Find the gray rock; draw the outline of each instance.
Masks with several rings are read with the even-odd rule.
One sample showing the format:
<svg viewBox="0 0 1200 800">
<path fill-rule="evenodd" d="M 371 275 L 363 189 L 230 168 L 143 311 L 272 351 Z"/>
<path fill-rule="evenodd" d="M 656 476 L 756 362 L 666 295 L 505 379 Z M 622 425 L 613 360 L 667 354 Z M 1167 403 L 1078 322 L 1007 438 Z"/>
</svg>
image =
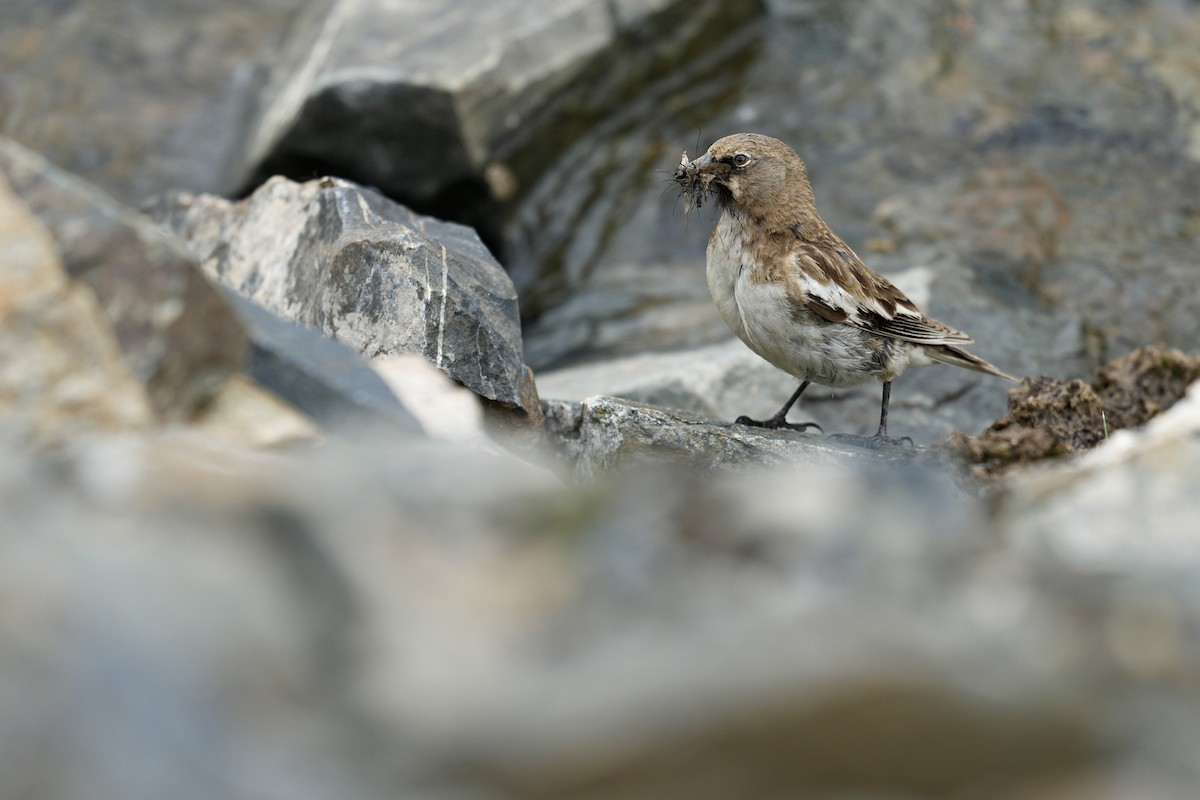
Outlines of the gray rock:
<svg viewBox="0 0 1200 800">
<path fill-rule="evenodd" d="M 0 139 L 0 176 L 7 176 L 62 250 L 66 269 L 85 293 L 94 294 L 116 335 L 122 359 L 152 399 L 156 417 L 170 421 L 196 421 L 218 406 L 226 407 L 233 396 L 218 401 L 231 377 L 242 373 L 327 428 L 344 431 L 365 426 L 413 432 L 421 428 L 356 351 L 278 317 L 248 301 L 229 297 L 209 281 L 181 243 L 145 217 L 124 207 L 94 187 L 55 168 L 39 156 L 14 143 Z M 85 414 L 105 406 L 79 402 L 78 411 Z M 113 377 L 113 398 L 121 397 L 120 381 Z M 104 334 L 96 334 L 96 347 L 102 348 Z"/>
<path fill-rule="evenodd" d="M 0 133 L 36 149 L 65 170 L 86 178 L 132 206 L 169 188 L 223 192 L 232 190 L 246 180 L 241 158 L 266 72 L 298 17 L 321 11 L 327 0 L 217 0 L 200 4 L 185 0 L 145 3 L 134 0 L 6 0 L 0 15 Z"/>
<path fill-rule="evenodd" d="M 251 149 L 251 160 L 264 160 L 260 174 L 311 175 L 315 171 L 337 174 L 373 186 L 426 212 L 475 224 L 490 238 L 496 231 L 493 200 L 506 200 L 519 184 L 536 176 L 546 162 L 589 125 L 611 114 L 638 85 L 755 13 L 754 5 L 670 0 L 637 0 L 615 3 L 598 0 L 476 0 L 446 4 L 360 0 L 335 4 L 326 17 L 296 31 L 295 61 L 283 65 L 264 106 Z"/>
<path fill-rule="evenodd" d="M 1195 482 L 1195 413 L 1189 424 L 1113 438 L 1114 453 L 1011 489 L 987 510 L 926 465 L 883 464 L 812 449 L 804 436 L 776 435 L 780 448 L 745 437 L 742 447 L 760 450 L 758 464 L 696 472 L 669 458 L 656 467 L 626 451 L 600 481 L 569 489 L 517 461 L 424 442 L 330 443 L 290 454 L 266 455 L 183 435 L 94 439 L 47 464 L 0 448 L 0 598 L 12 619 L 0 625 L 0 649 L 10 661 L 0 688 L 0 788 L 6 796 L 33 785 L 61 797 L 229 796 L 502 798 L 515 797 L 977 797 L 989 800 L 1050 795 L 1188 797 L 1197 779 L 1200 706 L 1191 688 L 1200 672 L 1200 558 L 1174 515 L 1138 514 L 1141 499 L 1112 492 L 1145 467 L 1146 502 L 1190 508 L 1180 493 Z M 682 436 L 702 437 L 719 456 L 721 427 L 598 400 L 595 407 L 620 418 L 639 448 L 669 453 Z"/>
<path fill-rule="evenodd" d="M 37 154 L 13 142 L 0 138 L 0 175 L 5 176 L 20 199 L 48 229 L 59 247 L 67 273 L 94 292 L 114 329 L 125 360 L 146 389 L 157 412 L 167 419 L 187 420 L 214 395 L 226 378 L 240 370 L 246 351 L 245 334 L 232 309 L 180 245 L 152 223 L 88 183 L 59 170 Z"/>
<path fill-rule="evenodd" d="M 645 354 L 590 363 L 542 373 L 538 378 L 539 393 L 547 399 L 577 402 L 596 395 L 607 395 L 665 408 L 703 415 L 728 422 L 743 414 L 757 418 L 774 414 L 798 385 L 795 380 L 757 356 L 737 339 L 727 339 L 719 344 L 677 351 Z M 802 401 L 795 413 L 795 421 L 812 419 L 823 424 L 809 403 Z"/>
<path fill-rule="evenodd" d="M 1176 574 L 1177 567 L 1188 571 L 1200 553 L 1192 533 L 1194 516 L 1200 512 L 1200 500 L 1191 488 L 1200 470 L 1200 382 L 1192 384 L 1186 397 L 1141 428 L 1115 431 L 1106 442 L 1072 462 L 1047 465 L 1017 473 L 1004 483 L 1003 503 L 1010 527 L 1022 546 L 1034 551 L 1054 553 L 1080 571 L 1106 572 L 1115 569 L 1136 569 L 1149 575 Z M 1139 654 L 1154 659 L 1153 651 Z"/>
<path fill-rule="evenodd" d="M 547 311 L 525 328 L 524 339 L 527 362 L 540 374 L 583 359 L 592 361 L 605 360 L 648 352 L 688 349 L 698 345 L 722 341 L 729 336 L 729 329 L 716 312 L 704 282 L 678 269 L 646 267 L 609 269 L 557 306 Z"/>
<path fill-rule="evenodd" d="M 548 401 L 545 408 L 546 436 L 578 473 L 591 478 L 619 469 L 648 465 L 671 465 L 709 471 L 739 467 L 788 464 L 828 465 L 855 462 L 874 465 L 901 464 L 908 468 L 924 467 L 928 457 L 913 449 L 901 446 L 874 449 L 831 439 L 816 432 L 772 431 L 720 422 L 683 412 L 674 412 L 617 398 L 591 397 L 580 403 Z"/>
<path fill-rule="evenodd" d="M 0 173 L 0 307 L 0 440 L 58 447 L 95 431 L 133 429 L 149 426 L 155 417 L 147 394 L 123 359 L 112 329 L 92 292 L 67 277 L 50 234 L 13 194 Z"/>
<path fill-rule="evenodd" d="M 471 229 L 418 215 L 376 193 L 342 180 L 328 179 L 300 184 L 276 177 L 239 204 L 212 196 L 169 195 L 150 212 L 164 225 L 185 240 L 209 276 L 284 318 L 323 332 L 370 358 L 404 352 L 419 354 L 482 397 L 535 418 L 540 412 L 531 371 L 524 365 L 516 294 L 510 280 Z"/>
<path fill-rule="evenodd" d="M 417 434 L 423 428 L 376 373 L 354 350 L 314 331 L 280 317 L 230 291 L 228 297 L 247 333 L 251 346 L 244 370 L 255 382 L 295 406 L 324 428 L 345 432 L 365 428 L 376 436 L 384 427 Z"/>
</svg>

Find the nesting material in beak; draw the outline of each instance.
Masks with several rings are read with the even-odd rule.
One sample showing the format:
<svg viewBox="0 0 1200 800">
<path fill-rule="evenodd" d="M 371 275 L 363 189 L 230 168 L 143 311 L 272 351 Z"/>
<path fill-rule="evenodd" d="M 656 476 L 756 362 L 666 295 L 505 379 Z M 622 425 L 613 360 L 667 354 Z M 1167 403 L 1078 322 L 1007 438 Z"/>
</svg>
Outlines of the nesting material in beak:
<svg viewBox="0 0 1200 800">
<path fill-rule="evenodd" d="M 682 155 L 681 163 L 675 172 L 673 178 L 679 184 L 686 201 L 687 210 L 701 207 L 705 199 L 711 191 L 712 173 L 704 169 L 712 163 L 712 152 L 707 152 L 693 161 L 689 161 L 686 151 Z"/>
</svg>

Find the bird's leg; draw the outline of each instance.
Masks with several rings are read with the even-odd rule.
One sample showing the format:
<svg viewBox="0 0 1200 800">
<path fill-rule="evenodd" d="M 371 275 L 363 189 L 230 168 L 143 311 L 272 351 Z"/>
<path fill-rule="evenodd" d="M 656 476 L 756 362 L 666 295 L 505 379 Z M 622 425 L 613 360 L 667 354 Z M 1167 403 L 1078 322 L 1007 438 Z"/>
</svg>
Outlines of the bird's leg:
<svg viewBox="0 0 1200 800">
<path fill-rule="evenodd" d="M 799 431 L 804 431 L 811 427 L 821 431 L 820 426 L 815 423 L 787 423 L 786 417 L 791 408 L 798 400 L 811 381 L 804 380 L 780 410 L 769 419 L 761 421 L 752 419 L 746 416 L 740 416 L 735 420 L 735 424 L 772 429 L 786 428 Z"/>
<path fill-rule="evenodd" d="M 878 447 L 882 445 L 899 445 L 906 444 L 910 447 L 914 446 L 911 438 L 906 436 L 898 439 L 888 437 L 888 413 L 890 400 L 891 382 L 883 382 L 880 420 L 879 427 L 875 435 L 871 437 L 863 437 L 852 434 L 834 434 L 829 437 L 853 442 L 868 447 Z"/>
<path fill-rule="evenodd" d="M 885 381 L 882 387 L 881 414 L 879 427 L 874 438 L 883 439 L 887 439 L 887 427 L 890 398 L 891 385 L 891 381 Z"/>
</svg>

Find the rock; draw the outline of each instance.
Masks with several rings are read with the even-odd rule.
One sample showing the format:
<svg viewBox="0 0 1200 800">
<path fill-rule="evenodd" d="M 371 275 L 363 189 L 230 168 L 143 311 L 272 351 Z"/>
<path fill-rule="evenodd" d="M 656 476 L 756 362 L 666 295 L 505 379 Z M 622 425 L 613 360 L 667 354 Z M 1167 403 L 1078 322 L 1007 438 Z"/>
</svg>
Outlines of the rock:
<svg viewBox="0 0 1200 800">
<path fill-rule="evenodd" d="M 168 420 L 187 420 L 218 392 L 223 381 L 240 370 L 246 349 L 245 334 L 230 306 L 176 241 L 164 235 L 151 221 L 121 205 L 98 189 L 60 170 L 36 154 L 12 142 L 0 138 L 0 173 L 56 240 L 68 273 L 95 293 L 115 332 L 125 361 L 145 387 L 157 413 Z"/>
<path fill-rule="evenodd" d="M 592 397 L 579 404 L 550 400 L 545 408 L 546 436 L 579 474 L 592 478 L 616 470 L 650 464 L 667 464 L 703 471 L 780 464 L 832 464 L 853 461 L 875 464 L 903 464 L 910 467 L 925 460 L 919 451 L 903 447 L 866 448 L 847 444 L 811 432 L 773 431 L 712 421 L 698 416 L 609 397 Z"/>
<path fill-rule="evenodd" d="M 596 395 L 607 395 L 649 405 L 692 413 L 728 422 L 743 414 L 757 418 L 774 414 L 796 387 L 796 380 L 757 356 L 737 339 L 713 345 L 671 352 L 649 353 L 570 367 L 541 374 L 538 380 L 539 392 L 548 399 L 578 402 Z M 797 422 L 802 417 L 826 424 L 831 420 L 806 403 L 801 403 L 802 409 L 795 412 Z"/>
<path fill-rule="evenodd" d="M 60 171 L 35 154 L 14 143 L 0 140 L 0 175 L 6 175 L 63 248 L 67 271 L 97 296 L 117 336 L 123 357 L 148 391 L 157 416 L 167 421 L 196 422 L 202 417 L 211 428 L 214 412 L 247 402 L 256 410 L 234 428 L 244 430 L 249 419 L 261 420 L 265 427 L 245 441 L 267 441 L 303 435 L 297 409 L 328 430 L 372 427 L 376 435 L 384 428 L 413 434 L 421 427 L 355 351 L 278 317 L 248 301 L 229 296 L 210 283 L 182 243 L 139 214 L 124 207 L 90 185 Z M 258 395 L 236 379 L 241 374 L 286 401 L 282 404 Z M 270 422 L 268 408 L 279 411 L 279 419 Z"/>
<path fill-rule="evenodd" d="M 219 392 L 206 406 L 191 427 L 215 439 L 257 448 L 281 447 L 313 442 L 320 437 L 320 432 L 309 417 L 244 376 L 236 375 L 226 381 Z"/>
<path fill-rule="evenodd" d="M 374 360 L 371 365 L 374 371 L 416 417 L 424 431 L 431 437 L 460 443 L 474 443 L 486 448 L 488 439 L 485 419 L 476 396 L 451 379 L 419 355 L 400 354 Z"/>
<path fill-rule="evenodd" d="M 281 316 L 324 333 L 372 358 L 408 352 L 419 354 L 482 397 L 535 419 L 540 412 L 531 371 L 524 365 L 516 294 L 509 279 L 470 229 L 415 214 L 374 192 L 335 178 L 299 184 L 277 177 L 238 204 L 213 196 L 169 195 L 151 211 L 162 224 L 185 240 L 205 270 L 215 280 Z"/>
<path fill-rule="evenodd" d="M 1182 522 L 1121 493 L 1091 495 L 1089 485 L 1111 492 L 1146 467 L 1152 451 L 1138 445 L 1116 461 L 1010 489 L 988 511 L 925 462 L 873 463 L 811 448 L 805 435 L 771 434 L 783 446 L 757 466 L 688 471 L 669 458 L 656 467 L 626 451 L 601 481 L 570 489 L 513 460 L 412 438 L 347 444 L 331 440 L 288 453 L 261 453 L 192 433 L 91 439 L 46 462 L 0 449 L 0 605 L 11 612 L 0 626 L 0 649 L 11 661 L 0 686 L 0 787 L 49 786 L 56 797 L 230 796 L 504 798 L 971 796 L 994 800 L 1087 789 L 1084 795 L 1186 797 L 1196 779 L 1200 606 L 1194 592 L 1200 561 Z M 1157 418 L 1164 423 L 1190 408 L 1190 418 L 1153 435 L 1158 448 L 1145 501 L 1186 500 L 1196 479 L 1195 397 Z M 593 404 L 647 438 L 656 425 L 668 454 L 683 420 L 599 399 Z M 31 729 L 42 751 L 74 755 L 69 784 L 55 759 L 26 757 Z M 689 421 L 714 449 L 720 430 Z M 1126 437 L 1148 444 L 1158 422 Z M 746 449 L 772 446 L 746 436 Z M 196 770 L 197 757 L 221 770 Z"/>
<path fill-rule="evenodd" d="M 729 337 L 729 329 L 716 313 L 704 281 L 670 268 L 614 268 L 539 317 L 526 328 L 524 335 L 526 358 L 540 376 L 547 370 L 557 370 L 583 359 L 593 362 L 637 355 L 641 353 L 691 349 L 699 345 L 720 342 Z"/>
<path fill-rule="evenodd" d="M 459 106 L 479 121 L 521 90 L 512 160 L 484 151 L 480 165 L 497 192 L 538 198 L 518 209 L 555 285 L 535 288 L 547 308 L 585 287 L 557 317 L 547 314 L 536 331 L 548 362 L 576 364 L 545 379 L 545 421 L 523 358 L 514 290 L 472 232 L 407 211 L 339 179 L 300 185 L 277 179 L 241 202 L 174 194 L 155 209 L 222 281 L 247 297 L 227 300 L 165 232 L 14 145 L 0 144 L 0 798 L 1191 798 L 1200 784 L 1200 367 L 1194 357 L 1161 347 L 1109 364 L 1090 385 L 1067 379 L 1126 337 L 1178 344 L 1193 329 L 1195 19 L 1172 1 L 1077 3 L 770 0 L 788 18 L 740 41 L 731 24 L 692 68 L 662 81 L 581 138 L 538 149 L 542 57 L 585 35 L 540 25 L 572 19 L 582 4 L 557 6 L 540 17 L 514 16 L 511 32 L 561 39 L 501 50 L 499 74 L 521 74 Z M 740 130 L 770 120 L 809 157 L 819 194 L 828 191 L 827 215 L 888 275 L 916 265 L 921 304 L 980 338 L 978 352 L 1011 371 L 1053 374 L 1018 386 L 1008 431 L 1037 431 L 1078 455 L 1006 471 L 981 485 L 939 449 L 891 448 L 728 424 L 737 413 L 770 413 L 793 388 L 737 342 L 685 348 L 706 331 L 701 263 L 706 226 L 655 211 L 667 201 L 642 188 L 652 166 L 676 162 L 695 124 Z M 918 437 L 981 418 L 999 401 L 999 384 L 952 368 L 915 371 L 896 386 L 894 431 Z M 309 70 L 339 47 L 387 39 L 396 21 L 445 13 L 446 41 L 504 9 L 535 16 L 543 7 L 340 3 L 309 55 Z M 697 26 L 730 4 L 700 3 L 698 24 L 676 2 L 612 0 L 602 12 L 636 54 L 665 33 Z M 482 446 L 478 397 L 489 391 L 554 448 L 552 469 Z M 0 31 L 1 59 L 19 58 L 88 24 L 25 7 Z M 807 396 L 795 418 L 871 433 L 877 388 L 830 403 Z M 560 80 L 603 88 L 627 80 L 582 46 Z M 324 436 L 331 419 L 374 419 L 371 436 Z M 529 186 L 528 155 L 566 159 Z M 109 58 L 113 21 L 95 28 Z M 432 436 L 396 435 L 415 430 L 408 404 Z"/>
<path fill-rule="evenodd" d="M 67 278 L 50 233 L 17 199 L 0 173 L 0 307 L 0 440 L 59 447 L 90 432 L 145 428 L 155 417 L 147 394 L 123 360 L 114 333 L 91 290 Z"/>
<path fill-rule="evenodd" d="M 65 170 L 83 177 L 133 207 L 170 187 L 226 193 L 246 180 L 241 157 L 265 75 L 293 24 L 327 4 L 322 0 L 218 0 L 200 5 L 184 0 L 148 4 L 126 0 L 65 0 L 50 5 L 32 0 L 16 0 L 3 5 L 0 40 L 0 133 L 35 149 Z"/>
<path fill-rule="evenodd" d="M 753 15 L 752 3 L 731 8 L 714 0 L 686 3 L 675 0 L 624 0 L 618 4 L 596 0 L 495 0 L 437 4 L 362 0 L 335 4 L 324 18 L 298 29 L 292 48 L 297 60 L 282 65 L 250 146 L 251 160 L 263 160 L 259 175 L 332 173 L 370 185 L 422 211 L 475 225 L 492 244 L 497 241 L 496 201 L 539 173 L 543 165 L 588 127 L 621 106 L 635 87 Z"/>
<path fill-rule="evenodd" d="M 355 350 L 313 330 L 282 318 L 229 290 L 226 294 L 250 340 L 250 350 L 244 369 L 249 378 L 295 407 L 324 428 L 344 434 L 367 431 L 373 437 L 385 430 L 410 434 L 422 432 L 422 426 L 366 361 Z"/>
<path fill-rule="evenodd" d="M 1017 466 L 1087 450 L 1107 441 L 1111 431 L 1139 426 L 1175 404 L 1200 377 L 1200 358 L 1165 347 L 1145 347 L 1101 367 L 1091 386 L 1079 380 L 1059 381 L 1046 377 L 1027 379 L 1009 392 L 1009 410 L 976 438 L 957 433 L 948 447 L 977 466 L 981 473 L 996 473 Z"/>
</svg>

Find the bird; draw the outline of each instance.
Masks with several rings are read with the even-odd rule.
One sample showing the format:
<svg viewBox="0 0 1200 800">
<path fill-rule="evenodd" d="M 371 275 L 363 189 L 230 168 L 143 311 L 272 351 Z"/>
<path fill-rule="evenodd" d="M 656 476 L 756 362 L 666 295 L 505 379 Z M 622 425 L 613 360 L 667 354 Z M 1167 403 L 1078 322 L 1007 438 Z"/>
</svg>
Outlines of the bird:
<svg viewBox="0 0 1200 800">
<path fill-rule="evenodd" d="M 805 164 L 792 147 L 773 137 L 756 133 L 738 133 L 718 139 L 700 156 L 690 161 L 685 153 L 673 176 L 690 204 L 698 206 L 711 196 L 721 210 L 706 247 L 706 273 L 708 288 L 718 312 L 739 339 L 757 355 L 801 381 L 797 389 L 778 412 L 764 421 L 740 415 L 734 424 L 773 429 L 807 430 L 816 423 L 787 423 L 786 416 L 811 382 L 839 389 L 876 381 L 883 383 L 879 428 L 872 438 L 842 435 L 872 444 L 908 442 L 888 437 L 888 413 L 892 382 L 909 367 L 940 363 L 961 367 L 1016 382 L 1015 378 L 963 348 L 974 341 L 970 336 L 926 315 L 895 285 L 870 269 L 819 215 Z"/>
</svg>

